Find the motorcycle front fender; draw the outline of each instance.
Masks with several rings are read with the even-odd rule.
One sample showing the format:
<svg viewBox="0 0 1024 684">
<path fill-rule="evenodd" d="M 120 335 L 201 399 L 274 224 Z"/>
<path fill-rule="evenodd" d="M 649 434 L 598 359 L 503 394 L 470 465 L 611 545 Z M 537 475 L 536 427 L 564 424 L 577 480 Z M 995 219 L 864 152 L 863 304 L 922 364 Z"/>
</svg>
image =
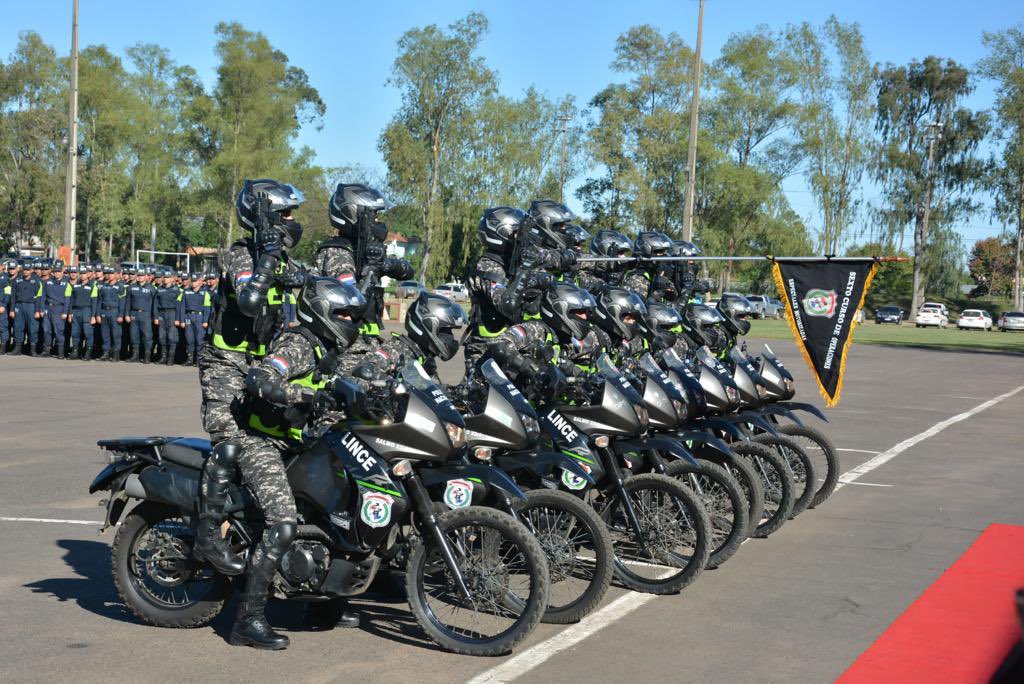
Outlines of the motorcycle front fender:
<svg viewBox="0 0 1024 684">
<path fill-rule="evenodd" d="M 727 444 L 717 437 L 707 432 L 692 430 L 684 430 L 676 433 L 676 437 L 683 443 L 690 442 L 705 445 L 720 452 L 725 455 L 731 457 L 732 453 Z"/>
<path fill-rule="evenodd" d="M 731 435 L 735 438 L 744 441 L 749 441 L 750 437 L 732 422 L 721 417 L 715 416 L 710 416 L 703 419 L 703 425 L 712 429 L 718 429 Z"/>
<path fill-rule="evenodd" d="M 825 422 L 829 422 L 829 421 L 825 414 L 817 407 L 811 404 L 799 402 L 786 402 L 777 404 L 779 406 L 783 406 L 791 410 L 804 411 L 811 414 Z"/>
<path fill-rule="evenodd" d="M 783 406 L 773 404 L 769 404 L 762 407 L 761 410 L 764 413 L 777 416 L 779 415 L 784 416 L 798 425 L 803 425 L 802 421 L 791 411 Z"/>
<path fill-rule="evenodd" d="M 457 479 L 463 479 L 476 480 L 480 483 L 503 492 L 510 499 L 526 500 L 526 495 L 512 479 L 502 470 L 493 466 L 469 464 L 453 464 L 435 468 L 423 468 L 417 473 L 424 485 L 428 487 L 443 484 L 450 480 Z"/>
<path fill-rule="evenodd" d="M 540 476 L 546 475 L 557 469 L 565 470 L 582 479 L 589 485 L 593 485 L 595 482 L 590 474 L 574 459 L 561 452 L 545 451 L 538 452 L 507 454 L 496 457 L 496 463 L 501 470 L 511 472 L 522 469 L 530 470 Z"/>
<path fill-rule="evenodd" d="M 682 460 L 694 466 L 700 465 L 689 450 L 684 447 L 677 439 L 660 436 L 647 437 L 649 438 L 617 441 L 612 443 L 613 451 L 617 454 L 654 450 Z"/>
<path fill-rule="evenodd" d="M 778 436 L 778 432 L 775 427 L 760 414 L 753 411 L 744 411 L 730 416 L 735 422 L 740 422 L 752 425 L 757 428 L 774 436 Z"/>
</svg>

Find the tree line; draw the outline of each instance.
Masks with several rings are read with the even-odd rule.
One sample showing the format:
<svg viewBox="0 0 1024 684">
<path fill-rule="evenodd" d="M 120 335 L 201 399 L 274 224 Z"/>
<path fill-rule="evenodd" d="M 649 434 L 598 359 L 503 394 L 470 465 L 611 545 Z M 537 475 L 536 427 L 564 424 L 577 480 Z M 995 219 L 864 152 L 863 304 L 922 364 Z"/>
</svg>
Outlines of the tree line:
<svg viewBox="0 0 1024 684">
<path fill-rule="evenodd" d="M 240 235 L 233 213 L 233 198 L 244 177 L 286 177 L 306 192 L 304 254 L 327 233 L 326 199 L 338 180 L 372 182 L 397 203 L 388 216 L 393 229 L 422 240 L 415 265 L 431 284 L 461 275 L 477 254 L 475 227 L 484 206 L 527 205 L 532 198 L 560 198 L 572 186 L 590 227 L 661 230 L 678 237 L 682 228 L 694 52 L 682 37 L 642 24 L 620 34 L 609 54 L 614 80 L 583 104 L 568 95 L 554 97 L 531 88 L 517 95 L 502 91 L 499 75 L 479 52 L 489 27 L 485 16 L 474 12 L 446 27 L 432 25 L 410 29 L 399 38 L 388 84 L 401 94 L 401 103 L 377 139 L 385 169 L 320 166 L 295 140 L 302 126 L 322 127 L 326 106 L 305 72 L 262 35 L 233 22 L 216 25 L 216 82 L 205 88 L 196 71 L 156 44 L 132 45 L 120 56 L 102 44 L 87 47 L 80 53 L 78 239 L 90 257 L 127 258 L 136 247 L 180 252 L 187 245 L 224 247 Z M 1019 301 L 1020 239 L 1024 231 L 1024 30 L 1020 26 L 981 36 L 989 54 L 975 66 L 932 55 L 903 65 L 873 63 L 858 25 L 831 18 L 818 27 L 807 23 L 733 33 L 716 58 L 701 66 L 704 75 L 695 176 L 694 233 L 707 254 L 888 253 L 914 256 L 910 279 L 891 278 L 915 294 L 956 294 L 963 280 L 965 246 L 955 227 L 969 220 L 993 220 L 1011 228 L 998 242 L 1009 247 Z M 60 243 L 67 148 L 68 61 L 33 32 L 24 32 L 10 57 L 0 64 L 0 147 L 0 247 Z M 763 264 L 711 265 L 722 286 L 767 284 Z M 815 207 L 811 228 L 787 200 L 781 184 L 792 175 L 804 177 Z M 990 110 L 974 111 L 964 104 L 981 77 L 995 81 L 997 97 Z M 861 192 L 866 182 L 879 189 L 879 200 L 866 204 Z"/>
</svg>

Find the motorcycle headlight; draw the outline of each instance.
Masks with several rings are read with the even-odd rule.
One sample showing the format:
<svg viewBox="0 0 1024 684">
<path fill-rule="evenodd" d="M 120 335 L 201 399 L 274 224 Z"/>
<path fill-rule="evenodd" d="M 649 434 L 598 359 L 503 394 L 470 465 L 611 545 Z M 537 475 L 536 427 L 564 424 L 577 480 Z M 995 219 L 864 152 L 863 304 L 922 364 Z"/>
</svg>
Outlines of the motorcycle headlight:
<svg viewBox="0 0 1024 684">
<path fill-rule="evenodd" d="M 736 403 L 740 401 L 740 396 L 738 390 L 734 387 L 730 386 L 726 386 L 725 388 L 727 400 L 731 403 Z"/>
<path fill-rule="evenodd" d="M 465 433 L 465 429 L 461 426 L 451 423 L 445 423 L 445 427 L 449 440 L 454 448 L 460 448 L 464 446 L 466 442 Z"/>
<path fill-rule="evenodd" d="M 530 416 L 521 416 L 521 420 L 527 437 L 532 439 L 538 436 L 540 432 L 539 422 L 534 418 Z"/>
<path fill-rule="evenodd" d="M 756 389 L 758 397 L 763 400 L 767 397 L 767 388 L 760 383 L 756 385 Z"/>
<path fill-rule="evenodd" d="M 679 400 L 673 399 L 672 404 L 678 418 L 681 419 L 685 418 L 687 414 L 687 409 L 685 403 Z"/>
<path fill-rule="evenodd" d="M 787 392 L 792 392 L 794 383 L 790 378 L 784 378 L 783 380 L 784 386 Z"/>
<path fill-rule="evenodd" d="M 482 462 L 489 462 L 492 458 L 492 449 L 488 447 L 479 446 L 473 449 L 473 457 Z"/>
<path fill-rule="evenodd" d="M 645 406 L 638 404 L 634 404 L 633 407 L 638 420 L 642 427 L 646 427 L 649 422 L 649 418 L 647 410 Z"/>
</svg>

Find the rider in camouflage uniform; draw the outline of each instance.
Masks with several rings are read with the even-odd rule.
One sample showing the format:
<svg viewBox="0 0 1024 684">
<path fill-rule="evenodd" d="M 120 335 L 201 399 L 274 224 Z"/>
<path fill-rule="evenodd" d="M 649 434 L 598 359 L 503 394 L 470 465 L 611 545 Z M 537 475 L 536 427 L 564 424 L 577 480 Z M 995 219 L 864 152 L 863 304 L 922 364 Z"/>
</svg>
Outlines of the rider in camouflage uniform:
<svg viewBox="0 0 1024 684">
<path fill-rule="evenodd" d="M 297 305 L 301 325 L 276 336 L 260 362 L 250 369 L 244 379 L 245 395 L 242 411 L 248 418 L 241 436 L 235 440 L 243 452 L 239 464 L 246 484 L 255 496 L 265 518 L 265 530 L 262 539 L 251 554 L 245 591 L 240 601 L 238 615 L 230 637 L 230 643 L 274 650 L 287 648 L 288 637 L 275 633 L 265 618 L 267 595 L 281 557 L 295 537 L 298 513 L 281 457 L 302 438 L 302 427 L 309 421 L 313 407 L 322 397 L 331 397 L 327 385 L 335 370 L 330 365 L 337 353 L 348 348 L 358 335 L 358 323 L 366 311 L 366 300 L 354 286 L 326 278 L 309 278 L 299 294 Z M 342 614 L 333 620 L 351 628 L 358 625 L 358 616 Z"/>
<path fill-rule="evenodd" d="M 675 285 L 667 274 L 667 267 L 661 262 L 650 261 L 652 258 L 670 256 L 673 248 L 673 241 L 664 233 L 653 231 L 640 232 L 636 239 L 634 254 L 639 262 L 638 266 L 627 272 L 622 281 L 622 286 L 635 292 L 645 299 L 652 298 L 659 301 L 673 301 L 676 297 Z"/>
</svg>

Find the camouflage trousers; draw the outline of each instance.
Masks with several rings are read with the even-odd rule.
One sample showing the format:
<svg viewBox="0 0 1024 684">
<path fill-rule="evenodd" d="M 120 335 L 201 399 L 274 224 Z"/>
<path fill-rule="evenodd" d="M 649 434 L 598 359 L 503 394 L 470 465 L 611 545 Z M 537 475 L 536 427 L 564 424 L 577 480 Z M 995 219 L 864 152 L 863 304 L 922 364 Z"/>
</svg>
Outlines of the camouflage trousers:
<svg viewBox="0 0 1024 684">
<path fill-rule="evenodd" d="M 235 440 L 242 446 L 242 453 L 238 463 L 244 482 L 254 496 L 264 516 L 267 528 L 281 522 L 297 523 L 297 511 L 294 496 L 288 481 L 282 458 L 286 450 L 286 445 L 282 442 L 265 435 L 247 431 Z"/>
<path fill-rule="evenodd" d="M 279 522 L 295 522 L 297 518 L 296 506 L 281 457 L 285 447 L 283 443 L 261 434 L 245 429 L 245 414 L 242 407 L 245 392 L 244 383 L 249 367 L 245 354 L 219 349 L 206 344 L 198 358 L 202 399 L 201 416 L 204 428 L 209 434 L 214 445 L 230 439 L 241 447 L 238 465 L 245 483 L 256 499 L 269 527 Z M 204 496 L 208 479 L 204 473 L 202 480 Z"/>
<path fill-rule="evenodd" d="M 207 343 L 197 359 L 202 397 L 201 416 L 204 429 L 210 434 L 211 442 L 215 445 L 224 440 L 238 438 L 242 433 L 243 418 L 241 408 L 241 403 L 244 396 L 244 381 L 249 369 L 249 364 L 245 354 L 218 349 Z"/>
</svg>

